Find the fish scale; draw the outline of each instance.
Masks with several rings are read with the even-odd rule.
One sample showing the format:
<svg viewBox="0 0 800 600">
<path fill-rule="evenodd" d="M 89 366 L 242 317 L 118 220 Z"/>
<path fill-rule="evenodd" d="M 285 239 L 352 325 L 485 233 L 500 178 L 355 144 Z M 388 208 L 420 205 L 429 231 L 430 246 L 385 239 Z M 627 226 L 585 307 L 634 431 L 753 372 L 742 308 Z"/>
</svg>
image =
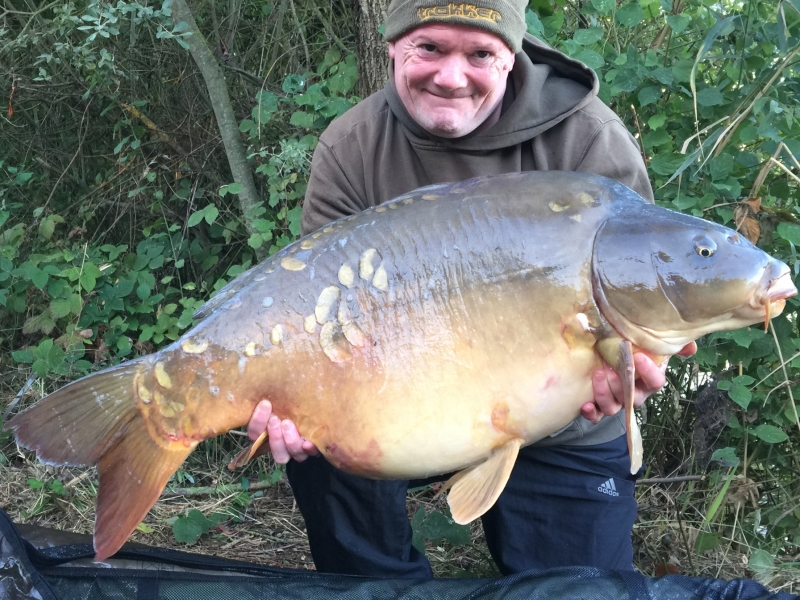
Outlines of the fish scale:
<svg viewBox="0 0 800 600">
<path fill-rule="evenodd" d="M 560 430 L 577 417 L 583 404 L 592 400 L 592 372 L 606 361 L 622 375 L 632 471 L 641 465 L 641 440 L 633 411 L 633 352 L 642 352 L 660 361 L 704 333 L 744 326 L 780 314 L 786 298 L 796 293 L 787 268 L 724 227 L 650 205 L 620 183 L 580 173 L 535 172 L 484 178 L 420 189 L 379 207 L 340 220 L 296 242 L 230 282 L 195 315 L 201 321 L 176 342 L 156 353 L 73 382 L 14 418 L 5 426 L 14 430 L 18 441 L 52 463 L 97 464 L 100 475 L 94 545 L 99 560 L 115 552 L 157 499 L 166 482 L 199 441 L 246 424 L 259 400 L 270 399 L 276 416 L 291 419 L 336 467 L 367 477 L 408 479 L 459 471 L 448 483 L 451 511 L 457 522 L 468 522 L 489 509 L 503 489 L 520 448 Z M 240 465 L 252 456 L 263 436 L 232 462 Z"/>
</svg>

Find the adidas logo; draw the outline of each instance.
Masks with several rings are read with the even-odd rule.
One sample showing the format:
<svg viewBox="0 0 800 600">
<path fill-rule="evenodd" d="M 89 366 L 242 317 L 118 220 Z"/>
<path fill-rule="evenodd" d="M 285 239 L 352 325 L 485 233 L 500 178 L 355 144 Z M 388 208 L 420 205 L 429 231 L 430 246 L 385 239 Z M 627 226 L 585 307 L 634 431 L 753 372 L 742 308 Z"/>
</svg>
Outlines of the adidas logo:
<svg viewBox="0 0 800 600">
<path fill-rule="evenodd" d="M 611 478 L 597 487 L 598 491 L 607 495 L 616 497 L 620 495 L 616 490 L 615 481 Z"/>
</svg>

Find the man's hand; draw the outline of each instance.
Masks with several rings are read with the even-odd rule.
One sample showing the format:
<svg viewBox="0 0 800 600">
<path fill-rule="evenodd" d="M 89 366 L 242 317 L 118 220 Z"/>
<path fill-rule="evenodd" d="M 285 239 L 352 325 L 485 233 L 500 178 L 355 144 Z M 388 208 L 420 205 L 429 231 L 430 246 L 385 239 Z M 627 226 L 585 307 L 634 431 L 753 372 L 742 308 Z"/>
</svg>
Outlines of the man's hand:
<svg viewBox="0 0 800 600">
<path fill-rule="evenodd" d="M 620 377 L 612 368 L 606 365 L 604 369 L 599 369 L 594 372 L 592 381 L 594 393 L 594 402 L 587 402 L 581 408 L 581 415 L 596 424 L 604 415 L 611 416 L 617 413 L 623 407 L 624 397 Z M 637 408 L 642 405 L 648 397 L 659 390 L 665 383 L 665 373 L 668 360 L 659 366 L 644 354 L 634 354 L 634 364 L 636 375 L 636 383 L 634 399 L 634 404 Z M 690 342 L 677 355 L 687 357 L 693 355 L 697 350 L 696 342 Z"/>
<path fill-rule="evenodd" d="M 277 464 L 286 464 L 292 458 L 299 462 L 306 460 L 310 456 L 319 455 L 318 449 L 308 440 L 300 436 L 294 423 L 289 420 L 280 420 L 277 416 L 273 415 L 271 403 L 267 400 L 262 400 L 257 406 L 248 424 L 247 433 L 250 440 L 256 440 L 265 430 L 268 432 L 269 446 L 265 444 L 257 451 L 255 457 L 264 454 L 269 450 Z"/>
</svg>

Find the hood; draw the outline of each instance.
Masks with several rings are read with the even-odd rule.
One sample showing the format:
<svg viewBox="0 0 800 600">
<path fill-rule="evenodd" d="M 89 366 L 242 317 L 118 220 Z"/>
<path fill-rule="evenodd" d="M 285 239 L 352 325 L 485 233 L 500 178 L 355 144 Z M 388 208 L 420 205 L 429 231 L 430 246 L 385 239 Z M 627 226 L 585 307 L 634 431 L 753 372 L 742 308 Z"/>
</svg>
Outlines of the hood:
<svg viewBox="0 0 800 600">
<path fill-rule="evenodd" d="M 389 107 L 406 129 L 408 137 L 413 144 L 425 148 L 450 148 L 462 151 L 490 151 L 512 146 L 533 138 L 556 125 L 594 99 L 599 88 L 599 81 L 594 71 L 582 63 L 546 45 L 538 39 L 526 34 L 523 43 L 522 51 L 516 54 L 515 63 L 509 78 L 502 115 L 497 123 L 489 129 L 455 139 L 442 138 L 426 132 L 409 116 L 395 88 L 393 62 L 390 61 L 388 81 L 384 90 Z"/>
</svg>

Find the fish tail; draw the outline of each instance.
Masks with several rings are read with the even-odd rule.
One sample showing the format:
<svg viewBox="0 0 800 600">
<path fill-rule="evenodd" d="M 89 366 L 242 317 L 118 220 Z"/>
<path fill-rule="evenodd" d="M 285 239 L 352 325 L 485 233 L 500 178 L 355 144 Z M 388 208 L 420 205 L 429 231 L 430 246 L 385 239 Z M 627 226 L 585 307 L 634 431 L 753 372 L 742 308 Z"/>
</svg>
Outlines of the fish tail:
<svg viewBox="0 0 800 600">
<path fill-rule="evenodd" d="M 35 451 L 42 462 L 60 465 L 97 465 L 100 479 L 94 540 L 97 560 L 103 560 L 117 551 L 156 501 L 171 475 L 194 448 L 183 443 L 168 443 L 154 439 L 143 414 L 136 402 L 135 389 L 137 377 L 150 368 L 151 358 L 141 358 L 80 379 L 51 394 L 37 404 L 12 418 L 5 427 L 13 430 L 18 444 Z"/>
</svg>

